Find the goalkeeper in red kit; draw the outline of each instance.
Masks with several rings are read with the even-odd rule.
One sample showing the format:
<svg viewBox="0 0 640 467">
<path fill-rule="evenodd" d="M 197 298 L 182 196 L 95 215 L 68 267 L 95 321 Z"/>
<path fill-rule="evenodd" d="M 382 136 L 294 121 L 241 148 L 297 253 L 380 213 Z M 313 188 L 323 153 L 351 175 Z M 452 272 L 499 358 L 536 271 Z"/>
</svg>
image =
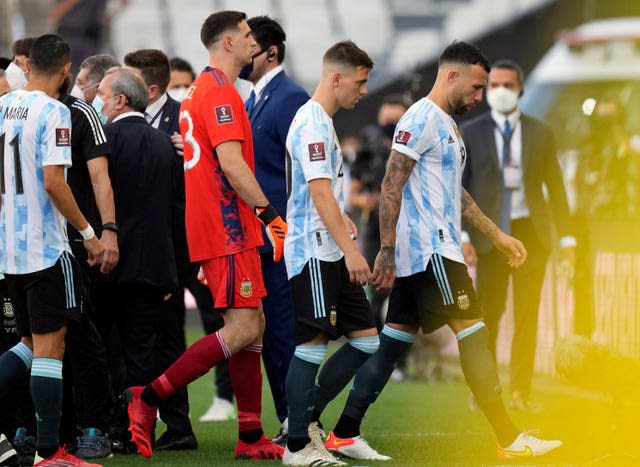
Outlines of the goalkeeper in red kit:
<svg viewBox="0 0 640 467">
<path fill-rule="evenodd" d="M 222 329 L 197 341 L 162 375 L 145 387 L 133 387 L 126 390 L 132 438 L 142 456 L 152 457 L 150 438 L 156 416 L 156 407 L 175 392 L 207 372 L 224 359 L 229 359 L 229 371 L 238 407 L 239 437 L 234 454 L 239 459 L 280 459 L 284 450 L 263 435 L 261 423 L 261 409 L 262 377 L 260 363 L 264 322 L 261 300 L 266 294 L 262 276 L 258 249 L 262 244 L 261 223 L 265 225 L 269 238 L 273 244 L 275 262 L 281 259 L 287 226 L 264 195 L 255 178 L 251 126 L 241 98 L 233 85 L 242 67 L 250 63 L 258 48 L 243 12 L 223 11 L 209 15 L 201 28 L 201 40 L 209 52 L 209 64 L 191 86 L 182 104 L 180 114 L 180 128 L 184 143 L 184 159 L 186 202 L 186 228 L 191 261 L 200 263 L 213 297 L 216 309 L 223 312 L 225 324 Z"/>
</svg>

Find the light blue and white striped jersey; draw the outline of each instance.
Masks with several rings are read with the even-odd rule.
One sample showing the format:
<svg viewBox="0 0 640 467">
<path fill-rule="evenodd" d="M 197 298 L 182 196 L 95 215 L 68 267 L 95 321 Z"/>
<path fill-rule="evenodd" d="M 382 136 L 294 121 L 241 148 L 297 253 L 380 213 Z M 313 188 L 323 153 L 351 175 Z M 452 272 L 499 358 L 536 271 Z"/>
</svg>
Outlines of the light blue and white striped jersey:
<svg viewBox="0 0 640 467">
<path fill-rule="evenodd" d="M 70 252 L 66 231 L 66 220 L 53 204 L 44 188 L 44 166 L 59 165 L 67 167 L 71 166 L 71 127 L 70 112 L 67 107 L 40 91 L 30 91 L 19 90 L 0 97 L 0 181 L 2 185 L 2 204 L 0 208 L 0 266 L 0 272 L 12 274 L 24 274 L 42 270 L 54 265 L 64 250 Z"/>
<path fill-rule="evenodd" d="M 415 165 L 403 189 L 401 207 L 396 230 L 396 245 L 395 258 L 398 277 L 409 276 L 426 270 L 431 254 L 436 253 L 454 261 L 464 262 L 461 244 L 461 182 L 466 156 L 465 148 L 455 121 L 434 102 L 425 97 L 411 106 L 397 124 L 394 136 L 393 149 L 416 161 Z"/>
<path fill-rule="evenodd" d="M 312 200 L 308 184 L 312 180 L 322 178 L 330 179 L 333 193 L 338 203 L 341 212 L 344 212 L 343 173 L 343 165 L 342 154 L 332 120 L 319 103 L 309 99 L 297 112 L 290 126 L 286 141 L 287 155 L 287 180 L 288 192 L 287 215 L 288 233 L 285 240 L 284 255 L 289 278 L 299 275 L 308 260 L 313 257 L 325 261 L 337 261 L 344 255 L 329 233 L 321 219 Z"/>
</svg>

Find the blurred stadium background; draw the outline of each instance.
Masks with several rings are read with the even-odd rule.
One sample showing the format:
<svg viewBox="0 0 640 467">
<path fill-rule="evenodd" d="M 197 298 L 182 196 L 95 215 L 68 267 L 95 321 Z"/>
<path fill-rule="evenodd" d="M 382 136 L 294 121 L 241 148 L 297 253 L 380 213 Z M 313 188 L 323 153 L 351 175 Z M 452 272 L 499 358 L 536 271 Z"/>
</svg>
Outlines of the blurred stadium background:
<svg viewBox="0 0 640 467">
<path fill-rule="evenodd" d="M 560 32 L 597 18 L 640 16 L 640 2 L 635 0 L 340 0 L 104 0 L 102 50 L 120 59 L 129 51 L 141 48 L 160 48 L 170 56 L 180 56 L 191 62 L 196 70 L 206 65 L 206 53 L 199 40 L 199 29 L 204 18 L 213 11 L 228 9 L 245 11 L 249 15 L 268 14 L 280 20 L 288 36 L 285 69 L 311 93 L 319 74 L 322 54 L 331 43 L 349 37 L 370 53 L 376 63 L 370 82 L 370 94 L 355 111 L 337 114 L 334 124 L 342 137 L 357 136 L 364 126 L 375 122 L 376 110 L 386 94 L 399 92 L 411 99 L 421 97 L 430 87 L 435 75 L 437 56 L 444 46 L 455 39 L 475 42 L 493 59 L 509 57 L 518 60 L 528 74 L 558 39 Z M 550 263 L 543 294 L 536 368 L 542 373 L 554 373 L 552 349 L 560 337 L 577 333 L 587 336 L 627 356 L 640 360 L 640 217 L 635 211 L 600 217 L 597 211 L 584 223 L 591 239 L 591 249 L 586 261 L 592 273 L 580 286 L 557 274 L 554 263 Z M 561 105 L 536 105 L 561 94 L 557 86 L 546 91 L 535 83 L 527 83 L 523 107 L 553 124 L 570 194 L 572 190 L 571 157 L 577 150 L 571 143 L 586 123 L 572 117 L 589 117 L 582 107 L 585 101 L 614 89 L 619 100 L 629 104 L 625 124 L 632 140 L 640 135 L 640 66 L 640 28 L 630 35 L 631 50 L 622 58 L 626 76 L 612 77 L 597 86 L 585 89 Z M 54 25 L 47 15 L 56 0 L 0 0 L 0 55 L 11 57 L 11 42 L 21 37 L 53 31 Z M 498 350 L 501 363 L 507 363 L 511 316 L 506 312 Z M 469 118 L 487 109 L 483 104 L 464 118 Z M 640 195 L 635 193 L 630 200 L 640 206 Z M 594 63 L 604 58 L 593 53 Z M 455 354 L 455 344 L 447 350 Z"/>
</svg>

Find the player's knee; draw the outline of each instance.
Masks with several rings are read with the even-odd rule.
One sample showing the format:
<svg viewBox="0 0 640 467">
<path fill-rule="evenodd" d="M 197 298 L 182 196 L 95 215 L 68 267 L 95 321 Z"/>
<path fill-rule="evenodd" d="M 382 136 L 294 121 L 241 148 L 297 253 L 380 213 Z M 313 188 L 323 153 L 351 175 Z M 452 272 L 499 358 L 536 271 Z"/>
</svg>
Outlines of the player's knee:
<svg viewBox="0 0 640 467">
<path fill-rule="evenodd" d="M 379 348 L 380 344 L 379 335 L 373 336 L 355 337 L 349 339 L 349 344 L 355 348 L 367 354 L 374 354 Z"/>
</svg>

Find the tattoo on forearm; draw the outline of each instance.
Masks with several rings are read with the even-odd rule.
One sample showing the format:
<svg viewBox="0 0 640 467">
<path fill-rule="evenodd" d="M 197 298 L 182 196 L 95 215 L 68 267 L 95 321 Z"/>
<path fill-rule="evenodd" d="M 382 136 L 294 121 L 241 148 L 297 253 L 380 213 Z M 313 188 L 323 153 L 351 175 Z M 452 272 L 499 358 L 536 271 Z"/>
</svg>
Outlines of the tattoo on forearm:
<svg viewBox="0 0 640 467">
<path fill-rule="evenodd" d="M 378 265 L 384 274 L 388 275 L 395 274 L 395 249 L 390 246 L 384 246 L 380 248 L 380 253 L 378 257 Z"/>
<path fill-rule="evenodd" d="M 381 245 L 394 247 L 395 243 L 395 231 L 400 209 L 402 198 L 402 190 L 412 170 L 415 165 L 415 161 L 395 151 L 392 150 L 387 166 L 385 175 L 382 182 L 380 199 L 379 216 Z"/>
<path fill-rule="evenodd" d="M 490 238 L 492 238 L 499 230 L 495 223 L 482 212 L 468 192 L 463 187 L 462 192 L 462 216 L 465 222 L 477 229 L 480 232 Z"/>
</svg>

